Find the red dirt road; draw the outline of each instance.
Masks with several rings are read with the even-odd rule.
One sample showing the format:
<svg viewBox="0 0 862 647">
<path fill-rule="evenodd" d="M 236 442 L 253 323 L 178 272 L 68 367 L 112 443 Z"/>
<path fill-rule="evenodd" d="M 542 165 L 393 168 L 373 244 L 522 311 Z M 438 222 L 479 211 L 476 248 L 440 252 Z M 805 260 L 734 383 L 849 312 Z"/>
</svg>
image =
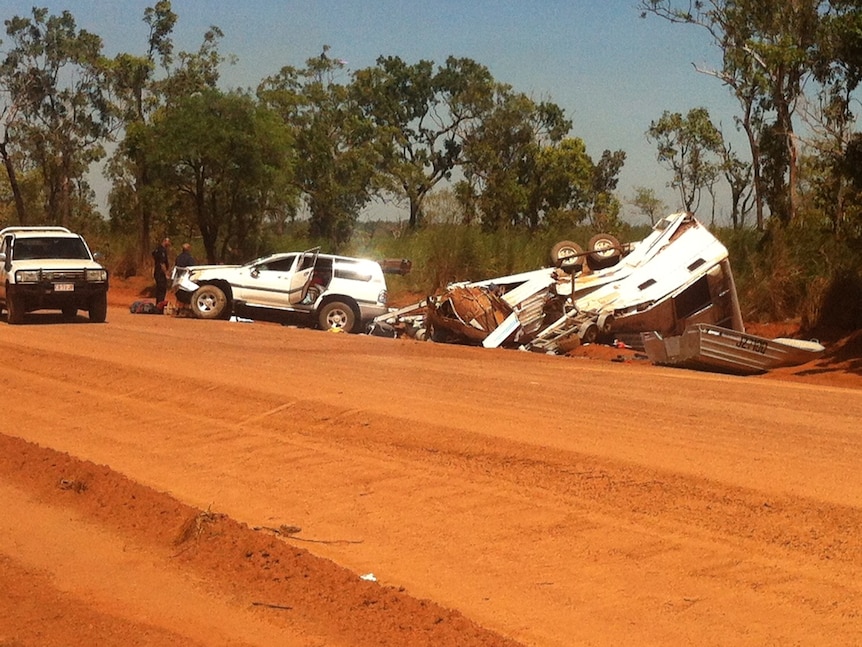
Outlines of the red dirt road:
<svg viewBox="0 0 862 647">
<path fill-rule="evenodd" d="M 0 444 L 0 645 L 300 645 L 673 645 L 860 644 L 862 640 L 862 378 L 853 355 L 763 378 L 740 378 L 653 367 L 645 362 L 568 358 L 339 334 L 277 326 L 133 315 L 115 302 L 106 325 L 62 324 L 53 314 L 31 314 L 28 326 L 0 326 L 2 428 Z"/>
</svg>

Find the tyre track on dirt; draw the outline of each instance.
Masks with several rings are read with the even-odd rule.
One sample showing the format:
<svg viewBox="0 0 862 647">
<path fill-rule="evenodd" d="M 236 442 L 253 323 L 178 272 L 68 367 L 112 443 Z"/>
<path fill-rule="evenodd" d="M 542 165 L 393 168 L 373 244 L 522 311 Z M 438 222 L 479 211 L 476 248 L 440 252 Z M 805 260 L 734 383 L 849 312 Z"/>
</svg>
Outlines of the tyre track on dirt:
<svg viewBox="0 0 862 647">
<path fill-rule="evenodd" d="M 834 426 L 824 435 L 844 452 L 822 447 L 823 433 L 800 415 L 818 396 L 803 389 L 721 379 L 682 379 L 678 373 L 654 371 L 620 404 L 620 367 L 566 366 L 578 375 L 566 378 L 544 358 L 531 356 L 543 368 L 536 370 L 502 354 L 484 354 L 499 364 L 490 380 L 473 349 L 440 348 L 440 357 L 429 360 L 413 349 L 375 358 L 366 338 L 337 339 L 308 331 L 269 330 L 293 355 L 303 386 L 273 374 L 285 349 L 256 330 L 242 342 L 224 326 L 213 329 L 214 337 L 226 339 L 219 367 L 190 369 L 180 361 L 168 361 L 157 371 L 140 369 L 105 350 L 110 341 L 91 338 L 92 347 L 70 350 L 41 335 L 32 335 L 46 355 L 30 357 L 33 345 L 4 344 L 4 352 L 25 369 L 3 385 L 20 403 L 32 391 L 58 393 L 56 412 L 11 407 L 25 434 L 109 464 L 200 507 L 210 505 L 248 523 L 295 523 L 312 537 L 361 539 L 362 545 L 319 545 L 312 550 L 358 571 L 373 570 L 387 580 L 460 609 L 483 624 L 533 644 L 568 644 L 577 639 L 611 645 L 615 638 L 639 638 L 646 642 L 689 640 L 759 644 L 765 641 L 847 635 L 860 627 L 853 610 L 860 607 L 859 507 L 834 500 L 857 501 L 858 491 L 825 478 L 807 488 L 795 478 L 753 489 L 723 477 L 733 468 L 785 460 L 782 437 L 797 446 L 794 466 L 822 467 L 826 457 L 837 460 L 837 481 L 858 462 L 860 438 L 848 421 L 859 413 L 859 397 L 826 412 Z M 588 429 L 575 441 L 565 435 L 572 421 L 553 408 L 573 385 L 602 407 L 604 434 Z M 656 391 L 669 392 L 692 383 L 714 386 L 721 396 L 694 409 L 650 409 L 650 424 L 630 412 L 650 405 Z M 355 357 L 345 352 L 342 363 L 354 381 L 336 380 L 333 393 L 321 390 L 328 377 L 312 370 L 322 354 L 339 352 L 344 341 L 361 346 Z M 182 340 L 191 354 L 203 347 L 182 328 L 159 322 L 146 330 Z M 722 408 L 742 394 L 757 404 L 739 406 L 735 419 L 718 428 Z M 379 382 L 385 376 L 395 395 L 382 402 L 356 384 Z M 173 423 L 168 430 L 151 423 L 153 390 Z M 229 368 L 246 373 L 240 386 L 229 386 Z M 784 409 L 781 428 L 766 424 L 778 406 Z M 46 370 L 38 362 L 71 367 L 59 375 Z M 167 342 L 160 335 L 144 346 L 151 353 Z M 170 374 L 179 375 L 176 390 L 161 386 Z M 680 460 L 703 452 L 704 466 Z M 403 385 L 416 361 L 414 390 Z M 534 402 L 517 402 L 532 387 L 537 391 Z M 763 456 L 752 458 L 744 447 L 762 447 Z M 69 426 L 49 430 L 60 414 Z M 459 361 L 459 369 L 441 370 L 446 361 Z M 650 441 L 656 448 L 624 446 Z M 82 413 L 81 401 L 97 404 Z M 721 469 L 707 467 L 715 455 Z"/>
</svg>

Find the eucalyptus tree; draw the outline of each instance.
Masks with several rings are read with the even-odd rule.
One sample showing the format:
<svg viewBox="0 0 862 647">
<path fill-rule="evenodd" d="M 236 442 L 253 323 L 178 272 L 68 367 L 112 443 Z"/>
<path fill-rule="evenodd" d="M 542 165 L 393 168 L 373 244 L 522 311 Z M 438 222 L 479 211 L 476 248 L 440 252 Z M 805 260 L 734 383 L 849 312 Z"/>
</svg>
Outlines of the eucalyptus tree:
<svg viewBox="0 0 862 647">
<path fill-rule="evenodd" d="M 171 8 L 171 0 L 159 0 L 154 6 L 145 9 L 143 20 L 148 28 L 147 51 L 143 56 L 126 53 L 118 54 L 109 65 L 109 82 L 122 130 L 122 139 L 107 168 L 113 183 L 110 199 L 111 205 L 111 224 L 116 228 L 136 228 L 138 235 L 138 260 L 145 258 L 151 243 L 151 232 L 155 198 L 141 140 L 154 113 L 165 101 L 156 75 L 158 66 L 167 73 L 173 60 L 173 42 L 170 38 L 178 18 Z"/>
<path fill-rule="evenodd" d="M 654 189 L 642 186 L 636 186 L 634 195 L 630 200 L 631 205 L 635 207 L 638 211 L 648 219 L 651 227 L 660 219 L 667 208 L 663 201 L 657 196 Z"/>
<path fill-rule="evenodd" d="M 695 25 L 704 29 L 722 54 L 722 64 L 718 70 L 698 70 L 714 76 L 730 87 L 740 104 L 742 112 L 739 122 L 746 132 L 751 150 L 757 205 L 758 228 L 763 228 L 763 204 L 767 191 L 772 198 L 771 211 L 783 223 L 795 221 L 799 199 L 798 146 L 793 116 L 807 80 L 811 74 L 821 19 L 829 3 L 824 0 L 675 0 L 640 0 L 639 5 L 644 14 L 651 13 L 673 22 Z M 772 187 L 762 185 L 760 172 L 763 164 L 762 133 L 781 142 L 783 149 L 778 156 L 769 161 Z M 772 117 L 772 123 L 766 123 L 767 115 Z M 771 151 L 780 152 L 771 145 Z"/>
<path fill-rule="evenodd" d="M 702 192 L 714 179 L 720 166 L 715 157 L 721 153 L 723 140 L 720 133 L 711 121 L 707 110 L 701 107 L 692 109 L 684 117 L 681 113 L 665 111 L 660 119 L 652 122 L 647 132 L 647 138 L 657 145 L 657 160 L 673 173 L 669 186 L 677 190 L 682 204 L 687 211 L 695 212 L 700 204 Z"/>
<path fill-rule="evenodd" d="M 245 94 L 209 89 L 181 98 L 157 113 L 141 138 L 145 161 L 156 187 L 168 195 L 176 212 L 190 212 L 201 235 L 208 262 L 217 262 L 236 254 L 245 255 L 257 253 L 262 224 L 266 214 L 296 201 L 289 182 L 293 167 L 293 146 L 289 131 L 278 115 Z"/>
<path fill-rule="evenodd" d="M 327 46 L 320 56 L 307 60 L 305 68 L 284 67 L 279 73 L 264 79 L 258 88 L 258 96 L 262 103 L 277 113 L 292 134 L 296 152 L 295 168 L 292 178 L 294 185 L 302 194 L 310 214 L 309 231 L 311 237 L 328 240 L 336 249 L 349 239 L 361 211 L 374 195 L 378 187 L 377 178 L 382 156 L 374 135 L 374 127 L 351 96 L 349 87 L 337 79 L 345 66 L 341 60 L 329 58 Z"/>
<path fill-rule="evenodd" d="M 858 198 L 852 177 L 855 173 L 854 166 L 858 161 L 855 157 L 858 89 L 862 78 L 862 5 L 852 0 L 833 0 L 822 16 L 818 35 L 814 71 L 820 91 L 813 108 L 804 112 L 811 137 L 807 142 L 816 154 L 816 159 L 809 158 L 809 164 L 814 165 L 814 175 L 809 182 L 815 187 L 815 196 L 822 204 L 821 210 L 834 233 L 839 236 L 844 230 L 860 229 Z"/>
<path fill-rule="evenodd" d="M 91 209 L 93 195 L 84 177 L 90 166 L 104 156 L 104 139 L 108 134 L 112 118 L 111 105 L 105 92 L 105 68 L 100 37 L 77 27 L 75 19 L 69 11 L 51 16 L 46 8 L 33 8 L 30 17 L 17 16 L 4 21 L 9 44 L 0 63 L 0 84 L 6 101 L 3 144 L 0 150 L 13 191 L 18 185 L 15 164 L 36 171 L 41 179 L 42 188 L 43 218 L 52 223 L 72 224 L 73 213 L 84 213 Z M 16 197 L 19 222 L 28 222 L 28 213 L 19 192 Z"/>
<path fill-rule="evenodd" d="M 571 124 L 560 107 L 551 102 L 536 102 L 523 94 L 513 92 L 507 85 L 497 87 L 493 106 L 482 118 L 481 125 L 467 135 L 464 144 L 463 179 L 456 184 L 456 192 L 470 220 L 480 220 L 485 230 L 496 230 L 507 227 L 523 227 L 533 231 L 546 224 L 576 224 L 588 218 L 603 219 L 618 214 L 618 204 L 610 194 L 616 186 L 616 176 L 625 158 L 624 153 L 606 151 L 600 164 L 593 163 L 581 139 L 568 136 Z"/>
<path fill-rule="evenodd" d="M 389 182 L 383 186 L 408 201 L 409 207 L 409 226 L 414 229 L 422 224 L 424 199 L 441 182 L 451 179 L 453 170 L 461 163 L 463 141 L 482 119 L 482 115 L 490 108 L 495 86 L 492 76 L 486 67 L 468 58 L 449 57 L 444 65 L 436 67 L 433 62 L 425 60 L 410 64 L 395 56 L 377 58 L 376 66 L 355 72 L 351 90 L 357 102 L 376 127 L 376 136 L 381 145 L 381 169 Z"/>
<path fill-rule="evenodd" d="M 547 206 L 543 185 L 551 185 L 569 195 L 577 190 L 559 170 L 576 160 L 586 166 L 585 147 L 574 142 L 556 154 L 542 153 L 543 146 L 560 143 L 572 125 L 557 105 L 551 104 L 538 104 L 524 94 L 513 92 L 509 86 L 501 85 L 496 90 L 492 108 L 483 116 L 481 128 L 476 128 L 466 136 L 463 146 L 463 179 L 456 184 L 456 193 L 471 221 L 478 220 L 487 231 L 512 226 L 524 226 L 531 229 L 537 228 Z"/>
</svg>

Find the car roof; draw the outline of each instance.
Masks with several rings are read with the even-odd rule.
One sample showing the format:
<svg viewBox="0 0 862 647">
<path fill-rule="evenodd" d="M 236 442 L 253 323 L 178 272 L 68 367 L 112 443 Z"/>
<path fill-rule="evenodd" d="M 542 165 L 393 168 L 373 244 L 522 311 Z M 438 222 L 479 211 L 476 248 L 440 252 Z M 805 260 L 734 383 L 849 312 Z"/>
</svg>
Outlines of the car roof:
<svg viewBox="0 0 862 647">
<path fill-rule="evenodd" d="M 343 256 L 324 253 L 319 253 L 317 258 L 324 258 L 339 261 L 343 261 L 355 263 L 376 263 L 376 261 L 367 258 Z M 279 252 L 271 254 L 268 258 L 281 257 L 291 255 L 300 255 L 306 253 L 313 253 L 309 251 L 302 252 L 292 251 L 290 252 Z"/>
<path fill-rule="evenodd" d="M 5 236 L 10 234 L 14 234 L 16 238 L 28 238 L 41 237 L 47 235 L 54 237 L 77 238 L 80 236 L 72 232 L 68 228 L 56 226 L 13 226 L 0 230 L 0 236 Z"/>
</svg>

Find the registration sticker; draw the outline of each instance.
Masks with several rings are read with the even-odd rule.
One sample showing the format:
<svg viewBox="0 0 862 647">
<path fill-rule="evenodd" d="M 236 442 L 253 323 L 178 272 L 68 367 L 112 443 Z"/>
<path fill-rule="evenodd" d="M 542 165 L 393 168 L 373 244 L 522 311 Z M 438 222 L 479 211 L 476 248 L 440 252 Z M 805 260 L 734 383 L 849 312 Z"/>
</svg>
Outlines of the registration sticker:
<svg viewBox="0 0 862 647">
<path fill-rule="evenodd" d="M 70 292 L 74 291 L 74 283 L 54 283 L 54 292 Z"/>
</svg>

